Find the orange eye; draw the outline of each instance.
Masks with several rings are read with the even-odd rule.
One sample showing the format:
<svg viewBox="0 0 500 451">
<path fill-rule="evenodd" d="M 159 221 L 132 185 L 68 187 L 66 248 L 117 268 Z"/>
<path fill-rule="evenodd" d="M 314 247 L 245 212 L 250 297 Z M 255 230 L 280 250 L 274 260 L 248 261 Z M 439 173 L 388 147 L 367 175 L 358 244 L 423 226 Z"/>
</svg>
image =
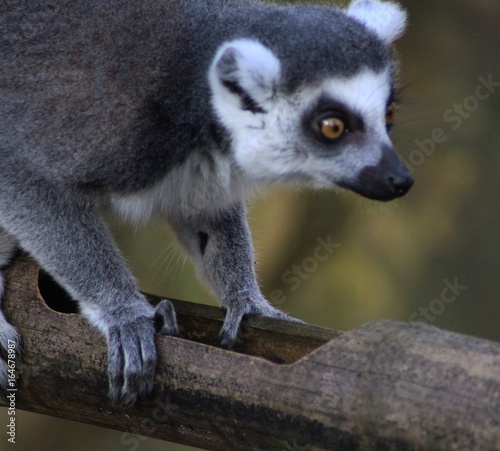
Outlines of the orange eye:
<svg viewBox="0 0 500 451">
<path fill-rule="evenodd" d="M 344 122 L 337 118 L 333 117 L 331 118 L 323 119 L 320 124 L 321 124 L 321 131 L 324 137 L 331 140 L 335 140 L 341 137 L 344 133 L 346 129 Z"/>
<path fill-rule="evenodd" d="M 388 108 L 386 112 L 386 123 L 387 125 L 391 125 L 394 121 L 396 116 L 396 106 L 395 102 L 392 102 Z"/>
</svg>

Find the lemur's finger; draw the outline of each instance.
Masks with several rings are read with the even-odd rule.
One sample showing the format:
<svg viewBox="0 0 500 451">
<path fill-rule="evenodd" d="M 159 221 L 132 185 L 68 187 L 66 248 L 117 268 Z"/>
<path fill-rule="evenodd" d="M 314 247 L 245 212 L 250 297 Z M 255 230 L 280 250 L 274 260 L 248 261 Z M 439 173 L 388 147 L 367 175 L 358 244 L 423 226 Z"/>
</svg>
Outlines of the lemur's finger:
<svg viewBox="0 0 500 451">
<path fill-rule="evenodd" d="M 167 335 L 175 336 L 179 336 L 179 332 L 175 310 L 171 302 L 167 300 L 164 300 L 156 307 L 154 317 L 154 324 L 156 332 L 161 333 Z"/>
<path fill-rule="evenodd" d="M 219 335 L 218 342 L 218 346 L 225 349 L 232 349 L 236 340 L 239 328 L 244 315 L 244 312 L 239 309 L 228 309 L 226 315 L 224 323 Z"/>
<path fill-rule="evenodd" d="M 119 329 L 115 328 L 110 330 L 108 338 L 108 364 L 109 386 L 109 396 L 114 403 L 118 405 L 121 401 L 121 392 L 123 385 L 123 351 L 120 339 L 120 334 Z"/>
<path fill-rule="evenodd" d="M 134 403 L 138 396 L 147 396 L 153 389 L 154 374 L 156 366 L 156 349 L 154 337 L 154 331 L 151 322 L 151 318 L 146 317 L 136 321 L 135 323 L 122 327 L 122 340 L 124 352 L 124 380 L 121 397 L 122 404 L 130 405 Z"/>
</svg>

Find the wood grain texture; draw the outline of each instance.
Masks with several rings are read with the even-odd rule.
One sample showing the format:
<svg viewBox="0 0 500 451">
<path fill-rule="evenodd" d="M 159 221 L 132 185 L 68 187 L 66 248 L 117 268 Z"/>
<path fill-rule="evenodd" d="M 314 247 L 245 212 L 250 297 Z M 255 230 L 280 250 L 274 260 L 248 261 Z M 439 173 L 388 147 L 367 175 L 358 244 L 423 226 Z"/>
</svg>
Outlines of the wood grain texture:
<svg viewBox="0 0 500 451">
<path fill-rule="evenodd" d="M 247 320 L 236 353 L 213 347 L 224 316 L 221 309 L 176 301 L 183 338 L 157 336 L 159 361 L 153 395 L 130 408 L 115 407 L 107 398 L 106 350 L 105 339 L 78 314 L 57 312 L 47 306 L 38 289 L 38 267 L 23 255 L 8 272 L 8 287 L 4 307 L 7 316 L 24 337 L 23 355 L 16 362 L 19 375 L 16 406 L 22 409 L 125 431 L 123 441 L 130 440 L 129 432 L 213 450 L 395 450 L 418 449 L 466 450 L 500 449 L 500 344 L 442 331 L 428 326 L 384 321 L 377 321 L 343 333 L 315 327 L 258 318 Z M 61 303 L 62 297 L 45 285 L 42 290 L 52 306 Z"/>
</svg>

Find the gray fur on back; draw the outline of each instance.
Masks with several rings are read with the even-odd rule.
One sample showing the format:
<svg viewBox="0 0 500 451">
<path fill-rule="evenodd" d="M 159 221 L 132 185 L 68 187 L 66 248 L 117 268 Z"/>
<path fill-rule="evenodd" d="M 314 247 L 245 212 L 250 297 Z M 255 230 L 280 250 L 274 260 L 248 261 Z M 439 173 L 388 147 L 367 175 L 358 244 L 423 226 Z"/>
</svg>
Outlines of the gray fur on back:
<svg viewBox="0 0 500 451">
<path fill-rule="evenodd" d="M 352 75 L 364 65 L 377 70 L 386 65 L 389 57 L 388 49 L 360 24 L 334 9 L 316 6 L 283 7 L 247 1 L 184 1 L 94 2 L 57 2 L 53 11 L 36 2 L 26 2 L 16 11 L 1 16 L 0 53 L 3 57 L 0 78 L 0 149 L 2 160 L 21 159 L 28 168 L 54 181 L 93 192 L 107 191 L 127 193 L 143 189 L 157 182 L 173 167 L 182 163 L 193 149 L 202 149 L 208 159 L 210 152 L 223 152 L 224 133 L 210 108 L 207 72 L 212 58 L 222 42 L 238 38 L 252 38 L 260 41 L 275 53 L 282 63 L 283 83 L 278 89 L 288 92 L 323 79 L 329 75 Z"/>
</svg>

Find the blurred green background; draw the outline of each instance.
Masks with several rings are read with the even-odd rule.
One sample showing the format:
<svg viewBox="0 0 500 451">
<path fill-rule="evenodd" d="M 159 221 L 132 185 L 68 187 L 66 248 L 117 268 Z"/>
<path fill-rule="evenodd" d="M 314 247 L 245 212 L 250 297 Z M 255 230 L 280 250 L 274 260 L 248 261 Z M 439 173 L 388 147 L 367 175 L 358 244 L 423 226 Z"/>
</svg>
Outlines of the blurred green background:
<svg viewBox="0 0 500 451">
<path fill-rule="evenodd" d="M 376 319 L 385 318 L 402 321 L 424 320 L 437 327 L 485 338 L 500 341 L 499 265 L 500 261 L 500 209 L 498 205 L 500 181 L 500 3 L 496 0 L 400 0 L 401 4 L 410 11 L 410 28 L 397 45 L 401 60 L 401 104 L 393 137 L 401 154 L 412 168 L 416 184 L 406 197 L 388 204 L 376 203 L 347 192 L 315 192 L 304 190 L 273 189 L 251 200 L 249 213 L 257 255 L 259 276 L 264 294 L 285 311 L 312 324 L 347 330 Z M 176 298 L 216 305 L 216 301 L 199 284 L 189 262 L 185 260 L 168 229 L 160 223 L 139 229 L 113 222 L 112 227 L 118 242 L 143 290 Z M 134 442 L 124 442 L 122 433 L 22 412 L 17 422 L 18 448 L 44 450 L 188 450 L 193 448 L 142 438 Z M 320 239 L 340 246 L 322 263 L 312 259 Z M 441 299 L 443 290 L 450 284 L 456 286 L 456 298 L 447 304 Z M 5 409 L 0 409 L 0 424 L 6 424 Z M 480 88 L 481 80 L 490 82 L 490 89 Z"/>
</svg>

